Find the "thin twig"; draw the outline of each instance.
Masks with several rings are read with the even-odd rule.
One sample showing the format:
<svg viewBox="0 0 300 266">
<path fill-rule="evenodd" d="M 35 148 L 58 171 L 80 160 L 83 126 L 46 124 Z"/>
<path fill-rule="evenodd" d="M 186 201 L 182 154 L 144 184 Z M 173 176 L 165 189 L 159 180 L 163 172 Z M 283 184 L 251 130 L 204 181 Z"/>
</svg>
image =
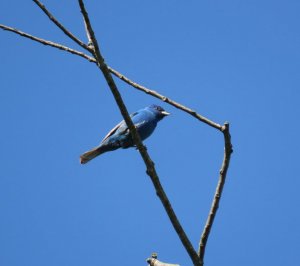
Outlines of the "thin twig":
<svg viewBox="0 0 300 266">
<path fill-rule="evenodd" d="M 85 20 L 84 21 L 85 29 L 88 41 L 88 44 L 91 46 L 93 46 L 93 43 L 92 38 L 90 34 L 90 30 L 89 32 L 88 27 Z M 94 47 L 93 48 L 94 50 Z"/>
<path fill-rule="evenodd" d="M 222 130 L 222 126 L 202 116 L 195 111 L 173 100 L 168 97 L 164 96 L 153 90 L 151 90 L 131 80 L 119 72 L 109 67 L 109 71 L 117 77 L 119 78 L 128 84 L 137 89 L 155 97 L 179 109 L 189 114 L 208 125 L 221 131 Z"/>
<path fill-rule="evenodd" d="M 90 52 L 91 52 L 91 49 L 87 45 L 74 35 L 61 24 L 50 12 L 39 0 L 33 0 L 33 2 L 37 4 L 41 9 L 55 25 L 65 33 L 66 35 L 80 46 Z"/>
<path fill-rule="evenodd" d="M 223 131 L 225 145 L 224 152 L 224 156 L 222 164 L 219 175 L 219 179 L 211 207 L 200 241 L 199 246 L 198 252 L 198 256 L 199 256 L 201 261 L 201 265 L 205 264 L 204 263 L 204 258 L 207 241 L 214 221 L 219 205 L 220 200 L 222 195 L 223 188 L 225 183 L 227 171 L 229 166 L 231 155 L 233 151 L 232 149 L 231 138 L 229 128 L 229 123 L 225 123 L 223 127 L 222 128 L 222 133 Z"/>
<path fill-rule="evenodd" d="M 91 62 L 95 63 L 97 61 L 92 57 L 87 55 L 82 52 L 78 51 L 63 45 L 47 40 L 37 37 L 21 31 L 15 28 L 10 27 L 0 24 L 0 28 L 17 34 L 23 37 L 27 38 L 45 45 L 51 46 L 58 49 L 63 50 L 72 54 L 74 54 L 82 57 L 86 59 Z"/>
<path fill-rule="evenodd" d="M 130 117 L 125 105 L 117 88 L 110 72 L 100 52 L 97 40 L 96 40 L 90 21 L 84 5 L 83 0 L 78 0 L 80 7 L 82 13 L 93 45 L 95 50 L 95 57 L 98 62 L 98 66 L 101 70 L 113 94 L 117 104 L 125 121 L 128 126 L 131 133 L 133 139 L 144 161 L 147 168 L 147 173 L 150 177 L 156 190 L 156 192 L 162 203 L 177 233 L 193 262 L 196 266 L 200 265 L 199 258 L 190 241 L 184 231 L 163 189 L 159 180 L 154 164 L 141 140 L 139 135 Z"/>
</svg>

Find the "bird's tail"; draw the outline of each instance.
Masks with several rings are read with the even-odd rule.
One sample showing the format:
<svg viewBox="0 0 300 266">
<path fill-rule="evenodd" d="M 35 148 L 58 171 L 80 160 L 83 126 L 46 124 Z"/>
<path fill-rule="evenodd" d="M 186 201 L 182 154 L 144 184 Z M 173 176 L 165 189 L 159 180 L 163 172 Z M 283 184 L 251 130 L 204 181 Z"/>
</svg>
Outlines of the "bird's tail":
<svg viewBox="0 0 300 266">
<path fill-rule="evenodd" d="M 95 148 L 92 148 L 94 149 L 88 151 L 84 153 L 80 156 L 80 162 L 81 164 L 85 164 L 96 157 L 108 151 L 107 147 L 105 146 L 99 146 Z"/>
</svg>

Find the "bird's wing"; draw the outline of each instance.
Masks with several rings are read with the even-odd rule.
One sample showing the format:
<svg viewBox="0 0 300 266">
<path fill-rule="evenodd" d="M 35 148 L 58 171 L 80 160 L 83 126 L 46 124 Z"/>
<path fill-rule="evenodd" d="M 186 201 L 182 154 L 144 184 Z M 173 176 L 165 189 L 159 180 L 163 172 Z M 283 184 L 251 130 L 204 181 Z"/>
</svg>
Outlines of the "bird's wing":
<svg viewBox="0 0 300 266">
<path fill-rule="evenodd" d="M 101 142 L 102 143 L 115 133 L 120 126 L 125 122 L 123 121 L 122 121 L 118 124 L 110 131 L 108 133 L 103 139 Z"/>
<path fill-rule="evenodd" d="M 127 129 L 128 131 L 128 126 L 126 124 L 124 120 L 123 120 L 118 124 L 109 132 L 108 133 L 101 142 L 102 143 L 115 133 L 118 129 L 121 129 L 120 133 L 125 132 Z M 132 118 L 139 113 L 137 112 L 134 113 L 129 116 Z"/>
</svg>

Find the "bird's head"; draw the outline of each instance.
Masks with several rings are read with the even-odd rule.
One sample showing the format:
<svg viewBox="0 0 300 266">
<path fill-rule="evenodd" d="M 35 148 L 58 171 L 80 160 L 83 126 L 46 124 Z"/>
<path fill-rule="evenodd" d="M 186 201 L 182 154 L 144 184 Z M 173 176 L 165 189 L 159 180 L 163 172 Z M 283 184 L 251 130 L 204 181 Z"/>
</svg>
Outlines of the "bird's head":
<svg viewBox="0 0 300 266">
<path fill-rule="evenodd" d="M 149 106 L 148 109 L 155 114 L 158 119 L 160 120 L 166 116 L 170 115 L 170 113 L 166 112 L 163 108 L 157 105 L 152 104 L 154 105 Z"/>
</svg>

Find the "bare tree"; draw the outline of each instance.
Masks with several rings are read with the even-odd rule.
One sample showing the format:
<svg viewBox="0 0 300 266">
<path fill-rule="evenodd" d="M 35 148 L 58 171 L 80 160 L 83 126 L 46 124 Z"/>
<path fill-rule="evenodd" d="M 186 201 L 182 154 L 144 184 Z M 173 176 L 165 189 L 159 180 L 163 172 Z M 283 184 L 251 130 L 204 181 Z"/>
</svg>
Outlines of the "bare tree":
<svg viewBox="0 0 300 266">
<path fill-rule="evenodd" d="M 129 129 L 134 142 L 146 166 L 146 172 L 152 182 L 157 194 L 177 234 L 195 266 L 200 266 L 204 265 L 204 257 L 207 243 L 220 202 L 232 151 L 231 139 L 228 121 L 222 125 L 212 121 L 193 110 L 177 102 L 166 96 L 162 95 L 156 91 L 149 89 L 131 80 L 121 73 L 106 64 L 103 56 L 100 50 L 98 42 L 94 32 L 83 0 L 78 0 L 80 10 L 82 14 L 88 41 L 87 43 L 82 41 L 71 33 L 63 24 L 59 22 L 39 0 L 33 0 L 51 21 L 66 35 L 89 54 L 70 48 L 64 45 L 37 37 L 8 26 L 0 24 L 0 28 L 14 33 L 42 44 L 56 48 L 82 57 L 96 65 L 103 75 L 119 109 Z M 162 186 L 153 161 L 150 157 L 130 117 L 125 104 L 117 87 L 114 80 L 113 75 L 130 85 L 134 88 L 143 92 L 177 108 L 218 131 L 223 134 L 224 140 L 224 154 L 222 163 L 219 174 L 219 179 L 216 188 L 211 207 L 199 242 L 199 246 L 197 250 L 194 248 L 180 223 Z M 153 256 L 147 260 L 150 265 L 171 265 L 157 260 L 157 256 Z"/>
</svg>

